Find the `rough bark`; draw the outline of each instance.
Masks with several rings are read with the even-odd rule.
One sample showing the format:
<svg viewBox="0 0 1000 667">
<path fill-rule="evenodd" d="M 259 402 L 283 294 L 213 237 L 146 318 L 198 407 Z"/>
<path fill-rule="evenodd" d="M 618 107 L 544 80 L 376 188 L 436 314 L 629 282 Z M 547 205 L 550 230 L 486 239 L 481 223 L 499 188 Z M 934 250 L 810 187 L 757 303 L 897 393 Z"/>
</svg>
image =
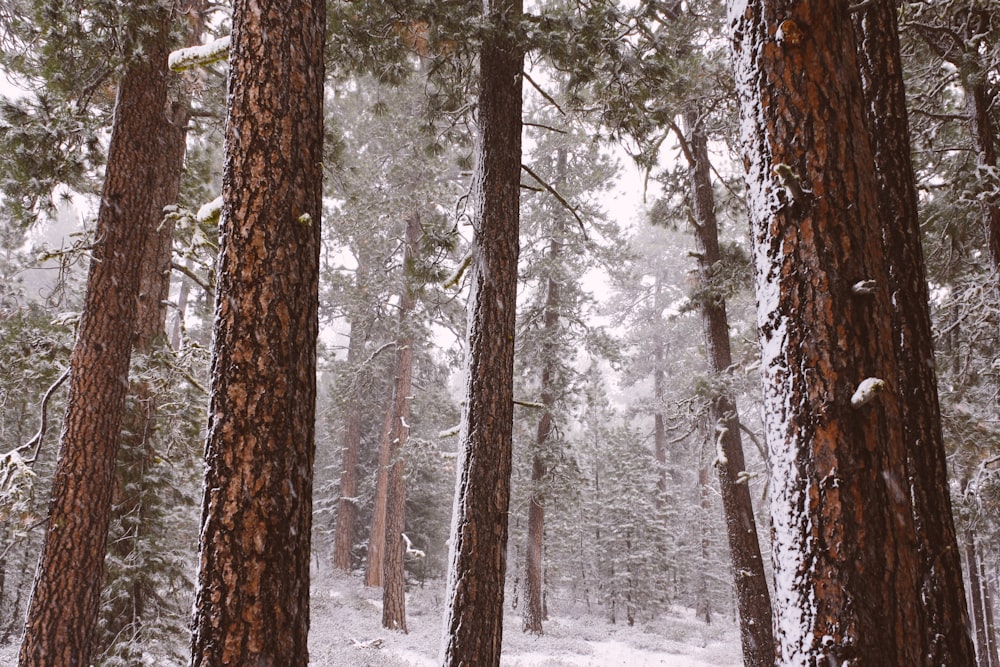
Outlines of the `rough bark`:
<svg viewBox="0 0 1000 667">
<path fill-rule="evenodd" d="M 888 265 L 889 290 L 892 297 L 891 321 L 897 359 L 896 372 L 906 454 L 907 481 L 919 558 L 918 581 L 927 627 L 933 630 L 910 641 L 924 643 L 920 650 L 930 664 L 969 665 L 973 657 L 958 542 L 953 520 L 934 359 L 934 349 L 915 180 L 910 154 L 909 130 L 898 33 L 896 4 L 887 0 L 876 0 L 853 14 L 867 124 L 875 162 L 883 243 Z"/>
<path fill-rule="evenodd" d="M 322 170 L 325 3 L 319 0 L 290 3 L 273 0 L 236 0 L 233 9 L 221 233 L 215 318 L 200 555 L 192 641 L 192 665 L 269 665 L 306 666 L 309 619 L 309 573 L 316 382 L 316 357 Z"/>
<path fill-rule="evenodd" d="M 522 0 L 486 0 L 486 30 L 480 60 L 480 87 L 478 101 L 477 166 L 473 182 L 475 260 L 472 268 L 468 318 L 465 402 L 460 436 L 461 446 L 451 539 L 443 665 L 498 666 L 500 655 L 510 487 L 513 405 L 513 364 L 517 277 L 521 151 L 522 68 L 523 52 L 515 34 L 522 16 Z"/>
<path fill-rule="evenodd" d="M 115 470 L 128 380 L 128 370 L 137 321 L 136 304 L 145 241 L 162 219 L 162 203 L 154 199 L 160 176 L 156 163 L 170 128 L 164 110 L 167 100 L 167 59 L 170 12 L 162 8 L 156 16 L 155 34 L 143 42 L 144 58 L 131 60 L 120 79 L 83 312 L 71 360 L 70 387 L 48 515 L 48 525 L 32 593 L 20 655 L 20 665 L 88 665 L 99 604 Z"/>
<path fill-rule="evenodd" d="M 737 406 L 729 392 L 723 390 L 711 398 L 709 421 L 714 428 L 717 452 L 716 469 L 718 475 L 727 530 L 739 616 L 744 663 L 748 667 L 768 667 L 774 665 L 775 655 L 770 596 L 765 575 L 745 465 Z M 714 275 L 718 263 L 722 260 L 710 171 L 707 136 L 700 124 L 697 111 L 689 111 L 686 116 L 688 129 L 688 172 L 694 219 L 700 294 L 699 304 L 702 321 L 709 372 L 720 379 L 731 371 L 732 356 L 725 296 Z"/>
<path fill-rule="evenodd" d="M 388 476 L 390 465 L 390 440 L 391 436 L 393 395 L 390 391 L 383 422 L 381 434 L 378 465 L 369 540 L 368 545 L 365 578 L 365 586 L 381 587 L 383 582 L 385 537 L 386 531 L 385 526 L 387 510 L 388 484 Z"/>
<path fill-rule="evenodd" d="M 358 467 L 360 456 L 362 420 L 361 409 L 361 399 L 353 389 L 357 381 L 355 376 L 347 401 L 347 414 L 343 439 L 340 487 L 334 535 L 333 568 L 347 572 L 352 570 L 352 551 L 357 513 Z M 351 373 L 357 373 L 366 337 L 357 322 L 351 321 L 347 357 L 347 367 Z"/>
<path fill-rule="evenodd" d="M 731 1 L 730 7 L 734 62 L 741 110 L 741 136 L 749 192 L 764 389 L 764 419 L 771 460 L 771 509 L 774 547 L 777 660 L 784 664 L 924 665 L 931 628 L 920 598 L 920 561 L 908 492 L 906 452 L 892 332 L 888 271 L 882 241 L 873 158 L 864 120 L 863 100 L 849 5 L 835 0 L 793 3 L 782 0 Z M 853 286 L 873 280 L 871 294 L 859 293 Z"/>
<path fill-rule="evenodd" d="M 989 659 L 989 667 L 1000 667 L 1000 657 L 997 650 L 997 638 L 993 610 L 994 606 L 990 580 L 985 559 L 981 550 L 978 555 L 979 578 L 981 583 L 983 604 L 983 615 L 987 652 Z"/>
<path fill-rule="evenodd" d="M 407 441 L 409 430 L 408 422 L 410 406 L 414 340 L 412 314 L 417 302 L 417 287 L 407 274 L 399 305 L 391 425 L 388 454 L 389 467 L 387 479 L 387 490 L 383 574 L 383 627 L 407 632 L 405 613 L 405 571 L 404 566 L 405 544 L 402 536 L 405 529 L 405 486 L 404 482 L 405 458 L 403 451 Z M 407 273 L 416 261 L 421 230 L 419 215 L 414 214 L 407 221 L 403 267 Z"/>
</svg>

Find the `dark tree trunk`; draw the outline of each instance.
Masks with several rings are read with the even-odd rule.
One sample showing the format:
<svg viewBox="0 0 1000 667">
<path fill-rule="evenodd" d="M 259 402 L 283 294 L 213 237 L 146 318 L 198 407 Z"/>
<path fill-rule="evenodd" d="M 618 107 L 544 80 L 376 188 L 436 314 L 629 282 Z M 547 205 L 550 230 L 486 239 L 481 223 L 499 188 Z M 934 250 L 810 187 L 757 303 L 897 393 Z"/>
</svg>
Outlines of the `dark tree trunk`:
<svg viewBox="0 0 1000 667">
<path fill-rule="evenodd" d="M 912 643 L 922 643 L 921 652 L 928 664 L 968 665 L 973 658 L 958 543 L 953 519 L 936 378 L 928 292 L 922 244 L 915 179 L 910 157 L 909 131 L 898 34 L 896 2 L 876 0 L 853 14 L 867 122 L 875 162 L 883 243 L 888 265 L 889 290 L 892 296 L 891 323 L 897 358 L 896 373 L 906 455 L 907 480 L 919 559 L 918 584 L 929 633 L 909 638 Z"/>
<path fill-rule="evenodd" d="M 412 314 L 417 302 L 418 289 L 412 276 L 404 275 L 404 287 L 399 306 L 391 424 L 388 454 L 389 465 L 387 489 L 383 573 L 383 627 L 407 632 L 405 613 L 405 573 L 404 564 L 405 546 L 403 538 L 405 527 L 405 487 L 404 483 L 405 457 L 403 452 L 409 433 L 408 421 L 409 417 L 414 341 Z M 421 229 L 419 216 L 414 214 L 407 220 L 403 266 L 406 274 L 417 259 Z"/>
<path fill-rule="evenodd" d="M 716 464 L 726 523 L 740 623 L 743 657 L 746 667 L 773 667 L 775 657 L 770 596 L 765 575 L 745 465 L 737 406 L 730 393 L 723 391 L 712 398 L 708 417 L 718 451 Z M 721 378 L 730 372 L 732 357 L 725 296 L 714 274 L 721 257 L 708 153 L 708 142 L 696 111 L 689 111 L 686 116 L 689 134 L 687 144 L 689 164 L 688 170 L 694 219 L 700 294 L 699 304 L 702 318 L 709 373 Z"/>
<path fill-rule="evenodd" d="M 473 264 L 468 312 L 467 385 L 461 432 L 461 447 L 451 541 L 443 665 L 498 666 L 500 656 L 510 487 L 513 405 L 513 371 L 519 224 L 519 195 L 521 164 L 522 48 L 516 39 L 522 15 L 522 0 L 486 0 L 486 34 L 480 56 L 480 76 L 477 163 L 473 184 L 475 260 Z"/>
<path fill-rule="evenodd" d="M 528 507 L 527 540 L 525 554 L 525 601 L 522 618 L 522 631 L 539 635 L 543 633 L 543 620 L 545 616 L 543 594 L 543 572 L 545 497 L 543 487 L 547 473 L 546 458 L 546 449 L 553 427 L 553 418 L 556 342 L 559 332 L 560 286 L 555 276 L 550 273 L 546 281 L 546 297 L 543 318 L 542 366 L 540 376 L 540 399 L 544 406 L 542 415 L 537 426 L 534 451 L 532 457 L 531 492 Z M 548 251 L 548 263 L 551 268 L 557 265 L 562 254 L 563 244 L 562 240 L 563 230 L 562 218 L 556 216 Z M 565 147 L 559 147 L 557 156 L 555 187 L 564 184 L 566 176 L 567 153 Z"/>
<path fill-rule="evenodd" d="M 171 12 L 161 8 L 153 19 L 156 33 L 143 42 L 144 55 L 130 62 L 120 80 L 84 308 L 71 361 L 70 387 L 48 517 L 48 527 L 38 566 L 20 654 L 20 665 L 88 665 L 98 610 L 120 432 L 128 383 L 128 370 L 137 322 L 136 308 L 143 255 L 147 239 L 162 219 L 162 203 L 156 195 L 161 177 L 157 160 L 172 129 L 163 111 L 167 101 L 167 55 Z"/>
<path fill-rule="evenodd" d="M 308 663 L 309 573 L 316 383 L 316 356 L 322 171 L 325 2 L 312 0 L 292 4 L 270 0 L 237 0 L 233 8 L 221 234 L 215 319 L 200 556 L 192 640 L 192 665 L 261 665 L 304 666 Z"/>
<path fill-rule="evenodd" d="M 355 321 L 351 321 L 347 358 L 347 369 L 354 375 L 347 399 L 347 415 L 343 440 L 340 491 L 338 502 L 334 537 L 333 564 L 334 568 L 347 572 L 352 569 L 352 551 L 357 513 L 358 469 L 360 455 L 362 422 L 361 407 L 361 399 L 356 388 L 358 381 L 359 363 L 364 350 L 365 336 L 362 327 Z M 359 262 L 358 274 L 360 277 L 361 267 Z"/>
<path fill-rule="evenodd" d="M 888 270 L 883 247 L 873 157 L 864 120 L 863 99 L 849 4 L 833 0 L 791 4 L 783 0 L 753 0 L 731 4 L 736 83 L 741 105 L 741 133 L 748 184 L 755 260 L 766 430 L 771 459 L 771 501 L 776 589 L 778 661 L 785 664 L 929 665 L 925 651 L 932 633 L 953 631 L 930 627 L 920 596 L 921 568 L 908 490 L 907 459 L 893 337 Z"/>
</svg>

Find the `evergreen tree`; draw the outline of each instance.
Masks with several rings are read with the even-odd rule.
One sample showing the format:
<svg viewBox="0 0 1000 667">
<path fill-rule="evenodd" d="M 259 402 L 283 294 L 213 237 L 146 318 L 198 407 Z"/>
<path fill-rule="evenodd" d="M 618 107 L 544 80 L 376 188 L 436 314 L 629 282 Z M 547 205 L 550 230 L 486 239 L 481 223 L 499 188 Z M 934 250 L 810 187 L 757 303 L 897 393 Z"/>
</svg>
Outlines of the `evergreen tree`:
<svg viewBox="0 0 1000 667">
<path fill-rule="evenodd" d="M 447 665 L 498 665 L 500 657 L 511 463 L 513 404 L 513 365 L 516 301 L 521 155 L 523 49 L 518 34 L 523 10 L 520 0 L 490 0 L 484 7 L 484 36 L 480 56 L 476 165 L 471 199 L 474 233 L 471 266 L 466 373 L 466 397 L 463 409 L 455 505 L 453 513 L 443 661 Z"/>
<path fill-rule="evenodd" d="M 162 112 L 167 100 L 166 62 L 173 11 L 155 4 L 134 16 L 125 37 L 129 59 L 119 82 L 114 121 L 84 309 L 71 363 L 70 390 L 48 518 L 48 526 L 31 599 L 20 659 L 22 664 L 78 664 L 89 661 L 98 608 L 116 459 L 127 384 L 127 372 L 135 329 L 140 270 L 146 239 L 162 219 L 163 201 L 157 197 L 160 176 L 155 167 L 170 127 Z M 90 511 L 79 513 L 79 498 L 86 498 Z"/>
<path fill-rule="evenodd" d="M 309 573 L 316 388 L 316 356 L 322 175 L 325 3 L 240 2 L 234 3 L 230 66 L 221 234 L 200 553 L 192 639 L 192 665 L 261 663 L 307 665 L 307 635 L 309 624 Z"/>
</svg>

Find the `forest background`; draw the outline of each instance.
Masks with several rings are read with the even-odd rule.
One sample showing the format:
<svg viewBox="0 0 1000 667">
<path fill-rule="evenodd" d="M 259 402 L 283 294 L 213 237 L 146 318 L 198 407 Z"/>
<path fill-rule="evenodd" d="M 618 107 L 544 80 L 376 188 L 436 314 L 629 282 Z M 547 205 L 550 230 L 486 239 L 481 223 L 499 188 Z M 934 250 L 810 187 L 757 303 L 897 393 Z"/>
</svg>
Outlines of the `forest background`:
<svg viewBox="0 0 1000 667">
<path fill-rule="evenodd" d="M 736 401 L 748 462 L 738 482 L 752 490 L 760 545 L 768 560 L 768 458 L 762 436 L 759 361 L 744 187 L 736 138 L 736 108 L 723 7 L 716 2 L 553 3 L 533 8 L 528 20 L 516 350 L 514 438 L 506 597 L 530 632 L 543 633 L 546 616 L 581 607 L 613 624 L 650 622 L 675 606 L 691 608 L 704 623 L 738 614 L 717 469 L 727 461 L 716 411 L 720 395 Z M 319 355 L 312 559 L 381 586 L 385 522 L 405 516 L 405 587 L 444 587 L 456 472 L 469 259 L 475 254 L 467 205 L 474 154 L 477 45 L 466 28 L 475 21 L 447 2 L 402 10 L 391 3 L 330 2 L 328 24 Z M 0 107 L 2 286 L 0 313 L 0 643 L 19 642 L 41 545 L 65 396 L 61 391 L 83 303 L 120 73 L 144 53 L 127 45 L 148 27 L 142 3 L 13 2 L 3 10 L 0 68 L 15 88 Z M 997 666 L 998 508 L 998 291 L 987 231 L 1000 197 L 996 128 L 1000 115 L 1000 7 L 981 1 L 968 11 L 954 3 L 904 3 L 899 18 L 952 500 L 981 667 Z M 180 191 L 156 228 L 170 244 L 169 290 L 149 340 L 133 352 L 127 410 L 153 419 L 126 422 L 117 465 L 94 660 L 101 665 L 134 664 L 144 656 L 186 664 L 201 498 L 218 229 L 227 66 L 223 57 L 172 74 L 169 95 L 187 147 L 176 174 Z M 689 158 L 699 132 L 711 154 L 711 184 L 721 243 L 706 270 Z M 189 2 L 171 27 L 174 46 L 211 43 L 231 30 L 227 7 Z M 702 319 L 705 303 L 727 310 L 731 362 L 713 369 Z M 404 459 L 405 510 L 390 506 L 388 471 Z M 413 377 L 404 414 L 392 399 L 403 363 Z M 387 424 L 401 415 L 409 434 L 398 452 Z M 635 216 L 621 216 L 623 200 L 643 201 Z M 609 194 L 622 182 L 635 183 L 629 197 Z"/>
</svg>

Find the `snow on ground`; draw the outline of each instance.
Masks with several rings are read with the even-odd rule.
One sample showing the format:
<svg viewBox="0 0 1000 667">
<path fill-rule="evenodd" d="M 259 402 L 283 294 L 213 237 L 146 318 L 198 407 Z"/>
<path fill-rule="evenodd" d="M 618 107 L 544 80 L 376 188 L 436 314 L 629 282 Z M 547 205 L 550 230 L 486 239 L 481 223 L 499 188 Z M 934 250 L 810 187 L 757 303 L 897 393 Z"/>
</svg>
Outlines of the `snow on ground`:
<svg viewBox="0 0 1000 667">
<path fill-rule="evenodd" d="M 632 626 L 608 624 L 598 607 L 588 612 L 583 605 L 565 611 L 566 603 L 560 599 L 550 604 L 564 612 L 545 622 L 545 635 L 538 637 L 521 633 L 519 611 L 507 609 L 501 667 L 737 667 L 741 665 L 738 631 L 729 619 L 716 619 L 711 626 L 695 619 L 690 609 L 675 608 L 657 619 Z M 314 574 L 311 612 L 310 667 L 437 667 L 444 602 L 443 582 L 435 581 L 414 588 L 407 600 L 408 635 L 381 628 L 381 590 L 364 588 L 359 577 L 322 570 Z M 16 646 L 0 647 L 0 667 L 16 666 Z M 174 667 L 154 658 L 148 663 L 157 667 Z M 178 637 L 178 645 L 186 646 L 188 637 Z"/>
</svg>

